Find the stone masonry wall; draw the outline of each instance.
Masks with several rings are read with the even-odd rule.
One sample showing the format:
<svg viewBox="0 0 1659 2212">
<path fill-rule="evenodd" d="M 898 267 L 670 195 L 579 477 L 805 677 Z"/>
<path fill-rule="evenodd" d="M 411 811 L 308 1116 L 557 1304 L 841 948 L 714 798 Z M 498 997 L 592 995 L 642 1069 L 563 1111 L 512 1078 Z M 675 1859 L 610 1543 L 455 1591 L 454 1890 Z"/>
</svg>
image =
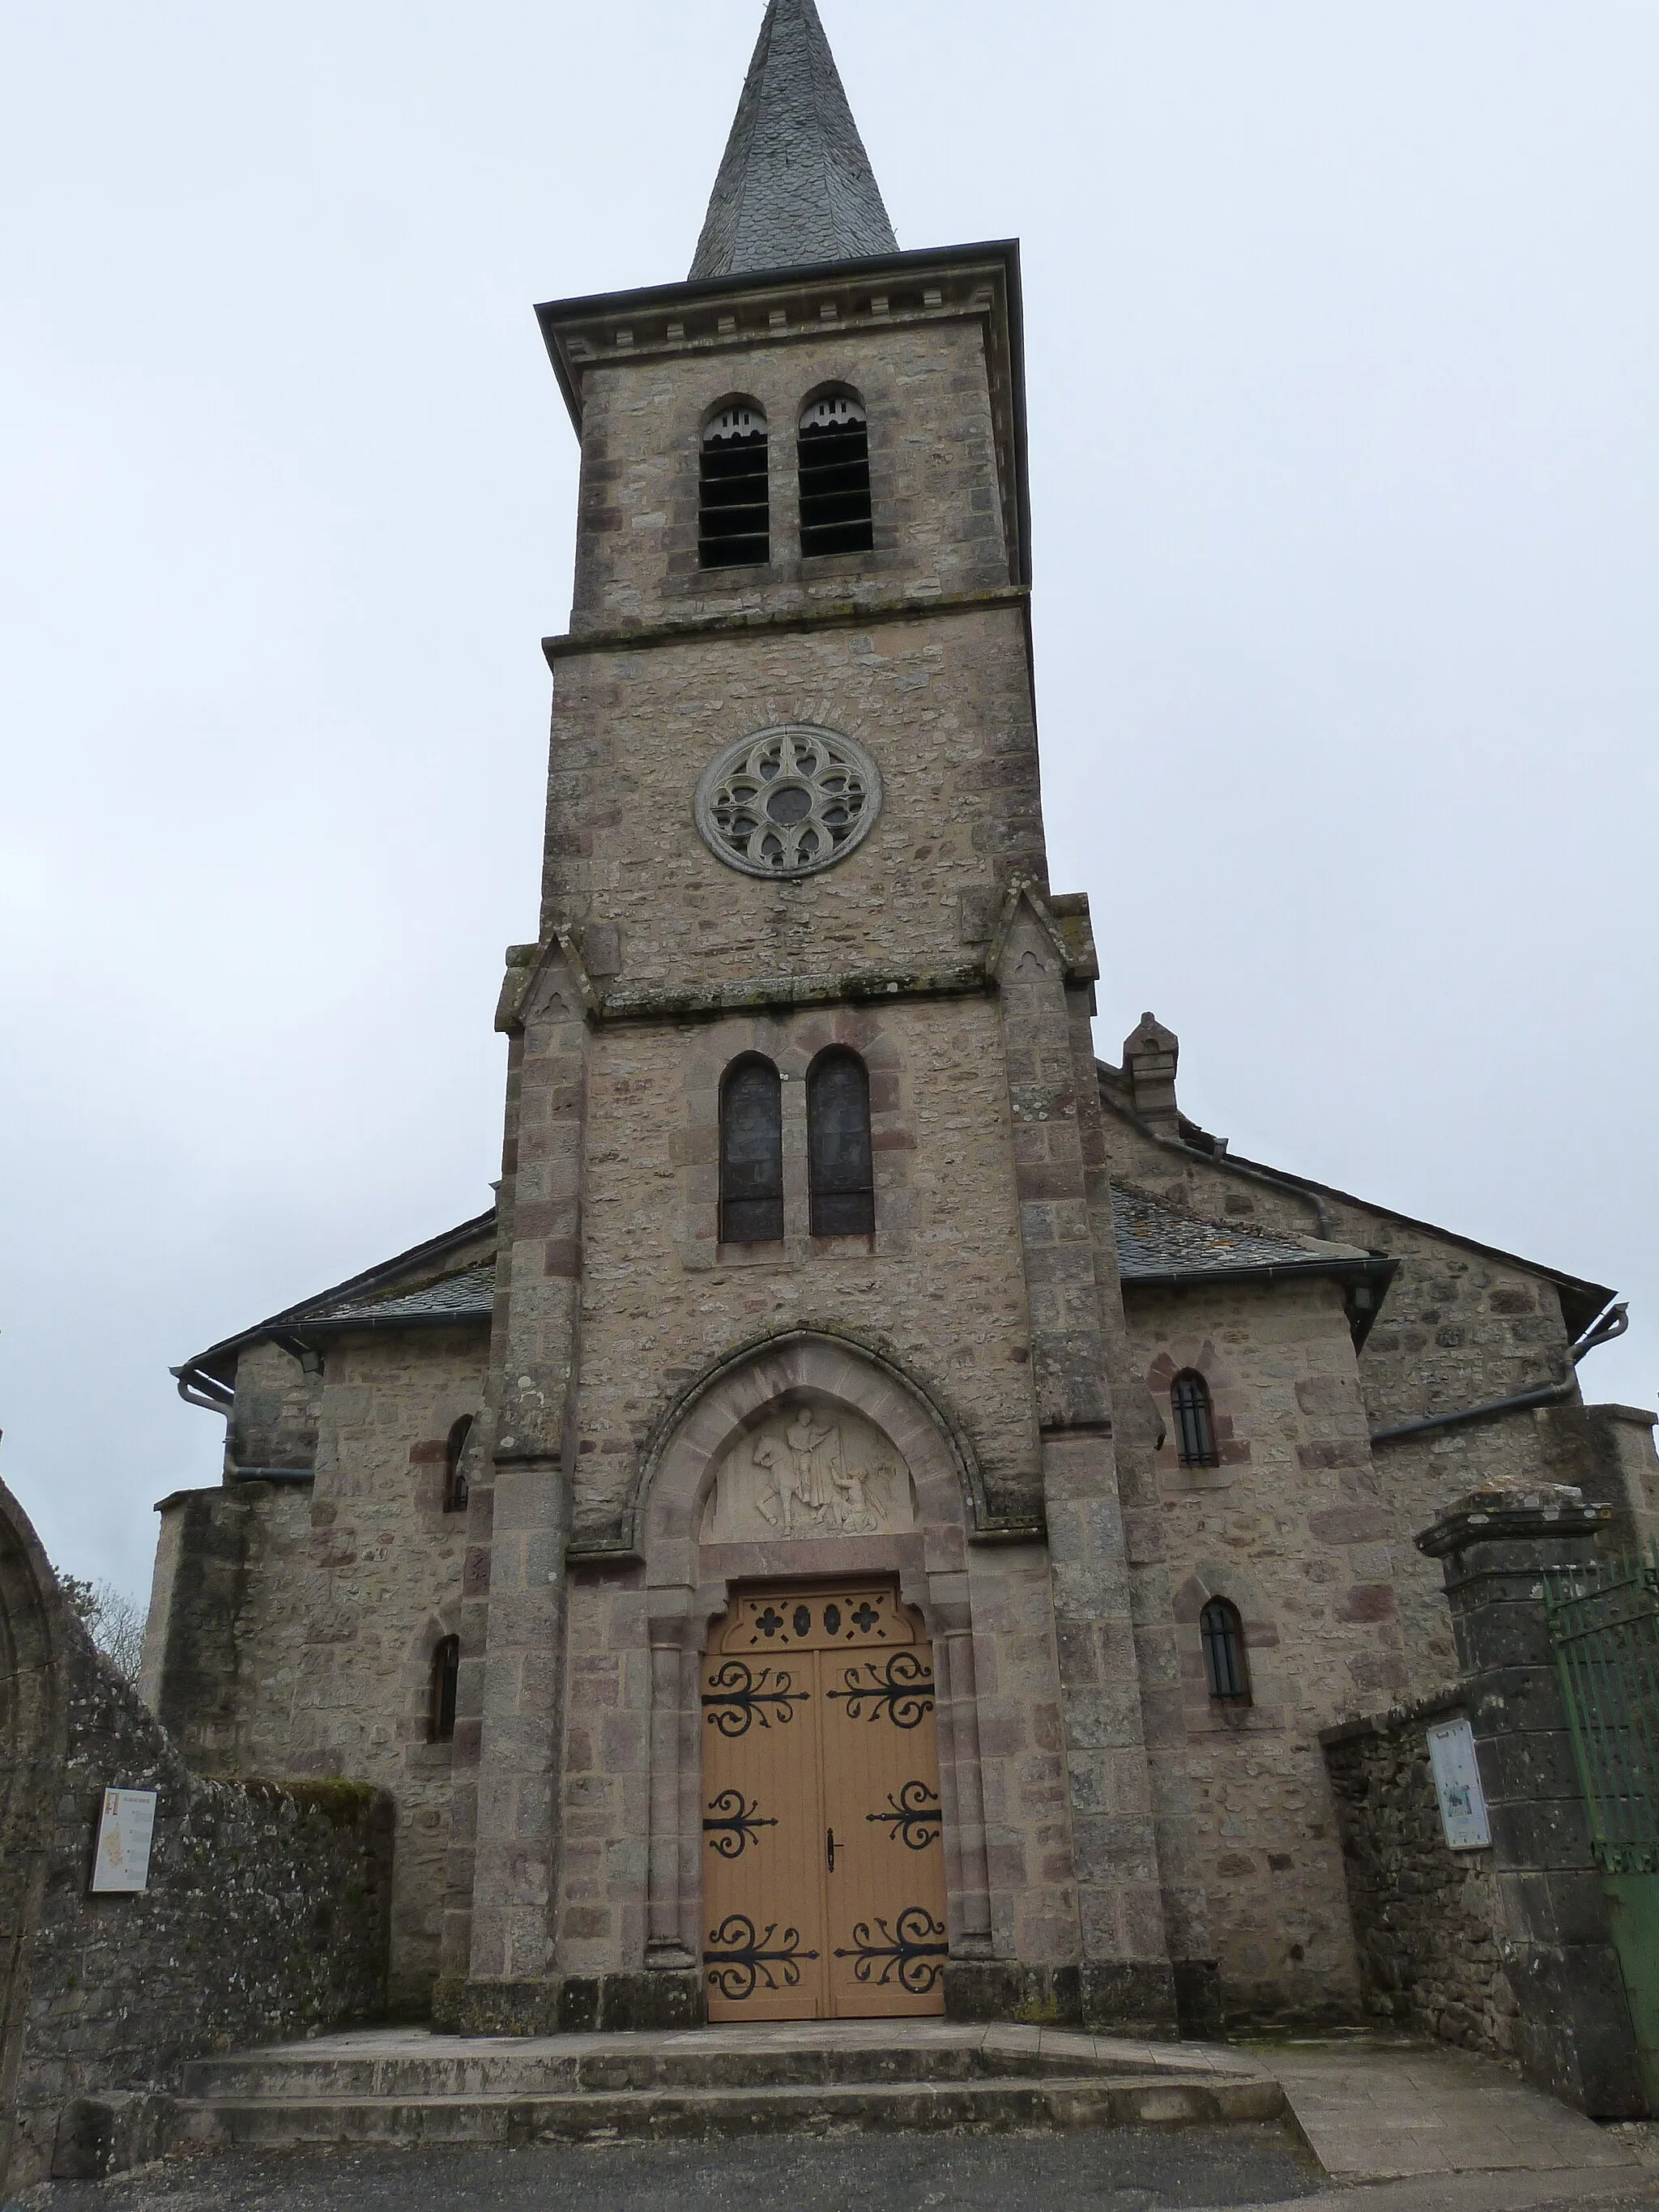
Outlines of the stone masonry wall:
<svg viewBox="0 0 1659 2212">
<path fill-rule="evenodd" d="M 983 589 L 1008 582 L 1008 560 L 1001 525 L 990 397 L 978 315 L 652 358 L 620 356 L 586 369 L 580 522 L 583 551 L 578 568 L 573 626 L 583 629 L 749 612 L 817 600 Z M 804 404 L 830 384 L 860 390 L 868 411 L 875 545 L 873 554 L 800 558 L 795 427 Z M 716 406 L 734 395 L 761 404 L 769 421 L 772 562 L 763 568 L 702 569 L 696 558 L 698 489 L 702 429 Z"/>
<path fill-rule="evenodd" d="M 634 648 L 574 653 L 557 663 L 543 926 L 581 924 L 586 945 L 604 930 L 607 991 L 698 994 L 722 987 L 957 971 L 982 962 L 998 902 L 1016 870 L 1046 880 L 1024 608 L 1006 604 L 929 613 L 925 607 L 863 627 L 758 630 Z M 790 883 L 748 877 L 717 860 L 694 827 L 693 798 L 706 766 L 724 746 L 747 733 L 793 720 L 820 725 L 857 738 L 872 755 L 884 782 L 881 811 L 867 837 L 836 866 Z"/>
<path fill-rule="evenodd" d="M 1453 1852 L 1445 1843 L 1428 1755 L 1426 1729 L 1442 1720 L 1468 1717 L 1456 1700 L 1443 1697 L 1327 1730 L 1322 1741 L 1340 1825 L 1367 2011 L 1406 2028 L 1506 2058 L 1514 2055 L 1515 1998 L 1503 1966 L 1497 1925 L 1498 1906 L 1491 1850 Z"/>
<path fill-rule="evenodd" d="M 428 1741 L 430 1656 L 441 1638 L 458 1632 L 467 1516 L 442 1511 L 443 1453 L 452 1424 L 482 1406 L 486 1348 L 482 1330 L 424 1329 L 340 1340 L 329 1345 L 317 1410 L 316 1475 L 311 1485 L 241 1484 L 168 1502 L 167 1516 L 199 1520 L 200 1531 L 180 1540 L 169 1643 L 179 1665 L 162 1667 L 160 1708 L 191 1761 L 204 1772 L 348 1779 L 391 1790 L 398 1806 L 390 2002 L 399 2012 L 423 2010 L 438 1972 L 453 1745 Z M 212 1555 L 216 1571 L 193 1578 L 182 1571 L 195 1553 Z M 217 1652 L 229 1678 L 203 1667 L 203 1654 Z"/>
<path fill-rule="evenodd" d="M 1224 2003 L 1231 2014 L 1304 2020 L 1352 2015 L 1359 2000 L 1340 1848 L 1318 1734 L 1337 1718 L 1399 1694 L 1407 1679 L 1394 1599 L 1395 1545 L 1374 1485 L 1352 1340 L 1337 1285 L 1318 1283 L 1165 1291 L 1128 1287 L 1126 1308 L 1143 1378 L 1168 1431 L 1158 1457 L 1199 1836 Z M 1208 1697 L 1198 1625 L 1203 1604 L 1217 1595 L 1231 1600 L 1243 1616 L 1255 1700 L 1246 1711 L 1218 1705 Z M 1168 1393 L 1176 1373 L 1191 1367 L 1204 1374 L 1212 1391 L 1224 1463 L 1215 1470 L 1180 1468 Z"/>
<path fill-rule="evenodd" d="M 384 2006 L 392 1861 L 391 1803 L 362 1785 L 211 1782 L 191 1776 L 161 1726 L 93 1647 L 54 1590 L 53 1644 L 67 1723 L 65 1752 L 47 1831 L 38 1922 L 23 1954 L 26 1986 L 9 2188 L 21 2189 L 51 2172 L 61 2117 L 72 2101 L 112 2089 L 173 2088 L 188 2057 L 378 2015 Z M 106 1787 L 155 1789 L 159 1798 L 149 1892 L 135 1896 L 89 1896 L 88 1887 L 98 1815 Z"/>
<path fill-rule="evenodd" d="M 1345 1195 L 1326 1199 L 1332 1237 L 1396 1257 L 1399 1270 L 1359 1356 L 1358 1376 L 1370 1429 L 1376 1430 L 1428 1413 L 1461 1409 L 1557 1381 L 1565 1370 L 1568 1338 L 1556 1286 L 1543 1274 Z M 1453 1638 L 1439 1569 L 1412 1549 L 1411 1535 L 1435 1520 L 1449 1502 L 1489 1480 L 1532 1482 L 1557 1479 L 1547 1417 L 1524 1413 L 1379 1448 L 1376 1456 L 1376 1494 L 1389 1528 L 1408 1697 L 1434 1694 L 1455 1667 Z M 1203 1218 L 1302 1236 L 1318 1234 L 1312 1199 L 1267 1188 L 1194 1151 L 1175 1152 L 1151 1141 L 1118 1112 L 1108 1111 L 1107 1133 L 1115 1175 Z"/>
<path fill-rule="evenodd" d="M 732 1349 L 773 1331 L 817 1320 L 880 1343 L 951 1412 L 972 1443 L 994 1497 L 1034 1505 L 1037 1462 L 1027 1320 L 996 1003 L 977 997 L 716 1022 L 690 1030 L 656 1024 L 604 1027 L 593 1040 L 584 1215 L 586 1233 L 575 1510 L 578 1530 L 605 1526 L 617 1513 L 642 1446 L 678 1389 Z M 875 1237 L 813 1240 L 806 1232 L 804 1077 L 816 1052 L 837 1041 L 858 1048 L 870 1067 L 877 1197 Z M 785 1076 L 786 1239 L 781 1246 L 721 1247 L 716 1240 L 719 1079 L 730 1060 L 750 1048 L 768 1053 Z"/>
</svg>

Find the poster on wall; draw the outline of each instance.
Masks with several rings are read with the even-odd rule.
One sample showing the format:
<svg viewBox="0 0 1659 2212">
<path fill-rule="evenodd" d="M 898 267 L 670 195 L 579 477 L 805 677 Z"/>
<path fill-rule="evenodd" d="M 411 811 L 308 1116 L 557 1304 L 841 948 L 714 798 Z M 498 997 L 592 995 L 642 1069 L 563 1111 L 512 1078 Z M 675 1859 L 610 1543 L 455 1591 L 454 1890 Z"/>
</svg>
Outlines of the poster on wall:
<svg viewBox="0 0 1659 2212">
<path fill-rule="evenodd" d="M 106 1789 L 103 1796 L 90 1887 L 94 1893 L 137 1893 L 147 1891 L 157 1797 L 156 1791 Z"/>
<path fill-rule="evenodd" d="M 1427 1731 L 1427 1740 L 1445 1840 L 1454 1851 L 1487 1848 L 1491 1842 L 1487 1809 L 1480 1775 L 1471 1723 L 1466 1718 L 1438 1724 Z"/>
</svg>

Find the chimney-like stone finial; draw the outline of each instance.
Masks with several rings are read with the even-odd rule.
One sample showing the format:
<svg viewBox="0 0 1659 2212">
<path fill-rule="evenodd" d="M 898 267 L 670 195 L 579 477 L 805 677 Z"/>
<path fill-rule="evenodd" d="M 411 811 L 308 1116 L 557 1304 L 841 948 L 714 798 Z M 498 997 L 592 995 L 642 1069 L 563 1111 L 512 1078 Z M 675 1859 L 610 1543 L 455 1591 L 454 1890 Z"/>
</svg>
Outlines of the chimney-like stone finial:
<svg viewBox="0 0 1659 2212">
<path fill-rule="evenodd" d="M 1157 1135 L 1179 1139 L 1180 1120 L 1177 1106 L 1176 1083 L 1179 1047 L 1176 1034 L 1159 1023 L 1149 1011 L 1123 1044 L 1123 1064 L 1130 1083 L 1133 1111 Z"/>
</svg>

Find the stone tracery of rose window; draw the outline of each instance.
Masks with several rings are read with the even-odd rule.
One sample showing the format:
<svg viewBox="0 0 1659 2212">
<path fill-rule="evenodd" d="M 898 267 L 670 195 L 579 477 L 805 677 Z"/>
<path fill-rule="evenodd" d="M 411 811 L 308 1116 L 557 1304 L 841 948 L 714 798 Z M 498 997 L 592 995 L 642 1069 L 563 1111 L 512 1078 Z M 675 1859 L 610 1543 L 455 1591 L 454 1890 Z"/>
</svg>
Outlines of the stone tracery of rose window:
<svg viewBox="0 0 1659 2212">
<path fill-rule="evenodd" d="M 790 725 L 763 731 L 729 747 L 713 762 L 700 787 L 696 808 L 698 829 L 718 857 L 747 873 L 788 877 L 813 873 L 843 856 L 866 836 L 880 805 L 879 775 L 865 749 L 843 735 L 806 726 Z"/>
</svg>

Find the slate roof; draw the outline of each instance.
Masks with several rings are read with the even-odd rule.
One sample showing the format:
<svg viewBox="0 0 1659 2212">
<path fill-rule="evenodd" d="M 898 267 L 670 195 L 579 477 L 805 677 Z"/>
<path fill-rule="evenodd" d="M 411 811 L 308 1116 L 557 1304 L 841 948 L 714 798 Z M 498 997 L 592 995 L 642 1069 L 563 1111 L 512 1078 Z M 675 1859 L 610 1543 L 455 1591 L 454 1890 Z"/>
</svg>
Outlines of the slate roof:
<svg viewBox="0 0 1659 2212">
<path fill-rule="evenodd" d="M 318 1304 L 302 1310 L 301 1318 L 307 1323 L 322 1323 L 333 1327 L 357 1322 L 381 1326 L 415 1321 L 489 1319 L 493 1310 L 495 1268 L 492 1261 L 399 1295 Z"/>
<path fill-rule="evenodd" d="M 896 238 L 813 0 L 769 0 L 689 276 L 694 280 L 893 254 L 897 251 Z"/>
<path fill-rule="evenodd" d="M 1321 1269 L 1337 1261 L 1358 1261 L 1366 1256 L 1346 1247 L 1320 1253 L 1297 1241 L 1206 1221 L 1177 1211 L 1131 1188 L 1114 1184 L 1112 1194 L 1115 1240 L 1121 1273 L 1125 1280 L 1183 1275 L 1231 1274 L 1248 1270 L 1290 1267 Z"/>
</svg>

